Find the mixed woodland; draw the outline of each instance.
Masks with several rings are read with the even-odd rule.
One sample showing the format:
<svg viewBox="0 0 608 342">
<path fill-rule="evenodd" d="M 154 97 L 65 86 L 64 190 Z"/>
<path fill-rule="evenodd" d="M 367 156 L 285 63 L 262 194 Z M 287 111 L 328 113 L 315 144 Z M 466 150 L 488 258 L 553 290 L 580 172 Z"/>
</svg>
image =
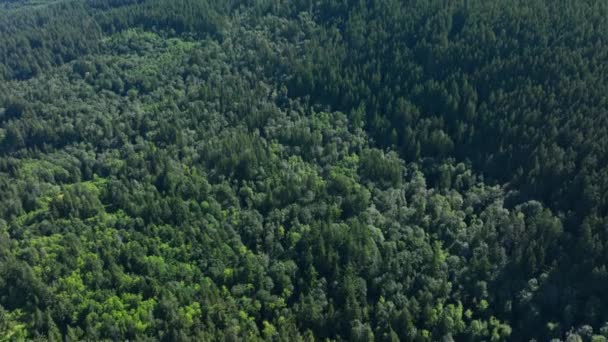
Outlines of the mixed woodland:
<svg viewBox="0 0 608 342">
<path fill-rule="evenodd" d="M 76 0 L 0 0 L 0 341 L 63 341 L 140 340 L 185 341 L 534 341 L 606 342 L 608 333 L 608 2 L 591 0 Z"/>
</svg>

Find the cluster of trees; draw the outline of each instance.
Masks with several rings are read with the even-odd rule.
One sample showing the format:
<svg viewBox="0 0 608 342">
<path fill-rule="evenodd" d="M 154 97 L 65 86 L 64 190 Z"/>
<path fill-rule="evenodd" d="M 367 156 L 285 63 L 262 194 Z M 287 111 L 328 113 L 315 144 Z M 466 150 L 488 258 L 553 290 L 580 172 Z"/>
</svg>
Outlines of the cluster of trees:
<svg viewBox="0 0 608 342">
<path fill-rule="evenodd" d="M 608 337 L 606 246 L 606 126 L 606 5 L 594 2 L 502 1 L 288 1 L 173 1 L 164 0 L 18 1 L 8 3 L 0 17 L 0 198 L 0 340 L 225 340 L 481 341 L 530 340 L 605 341 Z"/>
<path fill-rule="evenodd" d="M 165 31 L 167 35 L 186 34 L 200 37 L 210 35 L 220 38 L 227 19 L 220 14 L 227 12 L 232 5 L 228 1 L 219 3 L 202 0 L 182 0 L 178 1 L 152 0 L 145 1 L 137 0 L 122 1 L 110 0 L 64 1 L 55 2 L 48 0 L 37 2 L 22 0 L 1 0 L 0 5 L 8 7 L 0 13 L 0 79 L 26 79 L 36 76 L 42 71 L 74 60 L 79 57 L 97 53 L 102 43 L 103 36 L 131 28 L 138 27 L 158 31 Z"/>
<path fill-rule="evenodd" d="M 19 7 L 0 11 L 0 80 L 11 79 L 26 79 L 38 75 L 41 71 L 74 59 L 78 56 L 96 52 L 102 35 L 99 26 L 87 13 L 84 6 L 79 3 L 75 2 L 68 5 Z"/>
<path fill-rule="evenodd" d="M 567 234 L 562 238 L 563 252 L 556 256 L 559 266 L 551 286 L 571 290 L 576 300 L 559 306 L 560 311 L 570 311 L 581 318 L 589 315 L 588 303 L 607 303 L 604 290 L 588 284 L 605 284 L 605 278 L 597 276 L 607 263 L 605 247 L 608 206 L 608 158 L 608 113 L 606 60 L 608 48 L 604 41 L 608 30 L 608 5 L 592 1 L 550 3 L 546 1 L 433 1 L 361 1 L 354 4 L 329 0 L 316 2 L 314 6 L 303 2 L 295 11 L 306 11 L 316 24 L 297 53 L 292 54 L 296 61 L 287 60 L 291 78 L 285 83 L 296 96 L 309 96 L 312 102 L 349 113 L 352 121 L 362 123 L 378 145 L 395 148 L 406 160 L 426 160 L 431 166 L 430 174 L 440 174 L 432 162 L 453 158 L 458 161 L 468 162 L 491 183 L 508 184 L 509 189 L 517 192 L 516 201 L 539 200 L 561 216 Z"/>
</svg>

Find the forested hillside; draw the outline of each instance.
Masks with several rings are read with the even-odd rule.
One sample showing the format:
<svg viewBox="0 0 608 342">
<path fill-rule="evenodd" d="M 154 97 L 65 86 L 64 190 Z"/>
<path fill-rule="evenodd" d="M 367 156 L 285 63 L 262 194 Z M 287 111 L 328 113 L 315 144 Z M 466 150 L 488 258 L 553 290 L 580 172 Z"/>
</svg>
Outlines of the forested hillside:
<svg viewBox="0 0 608 342">
<path fill-rule="evenodd" d="M 272 0 L 0 0 L 0 341 L 160 340 L 167 341 L 605 341 L 608 337 L 608 35 L 608 3 L 603 1 L 495 0 L 276 1 Z"/>
</svg>

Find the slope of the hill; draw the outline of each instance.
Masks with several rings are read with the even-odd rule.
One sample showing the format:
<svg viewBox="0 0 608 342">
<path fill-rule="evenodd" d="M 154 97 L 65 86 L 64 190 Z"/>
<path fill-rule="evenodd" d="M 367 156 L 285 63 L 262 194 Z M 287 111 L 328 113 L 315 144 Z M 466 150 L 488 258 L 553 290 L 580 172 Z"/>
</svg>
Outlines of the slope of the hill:
<svg viewBox="0 0 608 342">
<path fill-rule="evenodd" d="M 608 320 L 605 234 L 606 112 L 606 6 L 594 2 L 534 1 L 439 2 L 431 1 L 242 1 L 156 0 L 134 1 L 13 2 L 0 16 L 0 264 L 0 340 L 246 340 L 461 341 L 555 339 L 606 341 Z"/>
</svg>

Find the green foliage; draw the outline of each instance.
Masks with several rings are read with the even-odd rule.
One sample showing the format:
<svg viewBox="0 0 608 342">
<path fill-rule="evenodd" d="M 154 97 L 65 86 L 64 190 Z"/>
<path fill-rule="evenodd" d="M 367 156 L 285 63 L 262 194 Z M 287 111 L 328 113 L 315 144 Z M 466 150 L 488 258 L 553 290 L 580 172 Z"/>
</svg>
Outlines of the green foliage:
<svg viewBox="0 0 608 342">
<path fill-rule="evenodd" d="M 606 250 L 606 74 L 607 5 L 599 2 L 497 1 L 301 1 L 97 0 L 84 2 L 21 0 L 0 2 L 0 312 L 0 340 L 333 341 L 474 341 L 541 340 L 604 341 L 608 334 Z"/>
</svg>

